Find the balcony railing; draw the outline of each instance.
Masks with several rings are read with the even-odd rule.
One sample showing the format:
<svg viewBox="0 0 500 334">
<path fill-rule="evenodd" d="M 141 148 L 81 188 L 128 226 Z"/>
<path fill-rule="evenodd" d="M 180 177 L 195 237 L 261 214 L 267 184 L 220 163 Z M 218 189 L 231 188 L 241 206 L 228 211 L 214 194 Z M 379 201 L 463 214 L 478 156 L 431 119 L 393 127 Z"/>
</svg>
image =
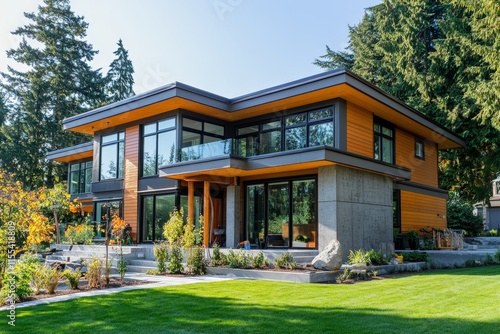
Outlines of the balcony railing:
<svg viewBox="0 0 500 334">
<path fill-rule="evenodd" d="M 202 159 L 223 156 L 235 155 L 235 150 L 234 148 L 236 140 L 232 139 L 223 140 L 197 145 L 186 147 L 181 149 L 179 153 L 178 160 L 180 162 L 192 161 Z"/>
</svg>

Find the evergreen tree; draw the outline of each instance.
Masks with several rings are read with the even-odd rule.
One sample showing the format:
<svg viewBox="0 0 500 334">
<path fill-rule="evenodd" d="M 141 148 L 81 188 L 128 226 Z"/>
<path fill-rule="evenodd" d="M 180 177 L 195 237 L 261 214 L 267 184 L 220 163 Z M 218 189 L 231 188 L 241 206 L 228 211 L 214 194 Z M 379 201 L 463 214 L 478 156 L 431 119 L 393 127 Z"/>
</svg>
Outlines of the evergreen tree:
<svg viewBox="0 0 500 334">
<path fill-rule="evenodd" d="M 45 160 L 46 152 L 81 143 L 90 139 L 81 135 L 63 131 L 62 120 L 98 106 L 105 102 L 104 89 L 104 80 L 99 70 L 93 70 L 89 64 L 97 52 L 85 39 L 88 25 L 81 16 L 76 16 L 70 7 L 69 0 L 44 0 L 44 4 L 38 7 L 38 13 L 24 13 L 29 22 L 12 33 L 21 36 L 22 40 L 18 47 L 7 51 L 8 57 L 13 59 L 27 70 L 19 70 L 9 67 L 7 73 L 1 73 L 4 79 L 3 85 L 11 97 L 12 107 L 9 112 L 4 147 L 1 151 L 3 166 L 8 172 L 16 173 L 18 179 L 22 181 L 29 187 L 36 187 L 44 184 L 50 186 L 60 177 L 65 177 L 66 167 Z"/>
<path fill-rule="evenodd" d="M 441 187 L 460 191 L 461 195 L 471 201 L 483 201 L 489 198 L 491 191 L 490 182 L 500 168 L 498 147 L 500 143 L 500 134 L 486 118 L 479 122 L 484 109 L 478 98 L 472 94 L 473 89 L 492 75 L 492 70 L 484 65 L 491 52 L 474 52 L 473 47 L 469 41 L 474 39 L 474 22 L 471 18 L 470 9 L 457 6 L 456 2 L 470 2 L 455 0 L 440 1 L 436 0 L 386 0 L 381 4 L 366 10 L 363 20 L 359 25 L 350 28 L 350 43 L 347 49 L 354 59 L 349 68 L 361 76 L 373 82 L 386 91 L 456 132 L 464 138 L 468 144 L 465 149 L 440 152 Z M 317 64 L 325 68 L 330 68 L 338 64 L 338 58 L 333 57 L 328 65 L 329 54 L 339 55 L 327 49 L 327 55 L 323 56 L 323 63 Z"/>
<path fill-rule="evenodd" d="M 107 91 L 108 99 L 112 102 L 120 101 L 129 97 L 135 95 L 133 88 L 134 80 L 133 76 L 134 70 L 132 63 L 128 56 L 128 51 L 123 46 L 121 38 L 118 43 L 118 49 L 113 53 L 116 55 L 116 59 L 110 64 L 110 68 L 107 74 Z"/>
</svg>

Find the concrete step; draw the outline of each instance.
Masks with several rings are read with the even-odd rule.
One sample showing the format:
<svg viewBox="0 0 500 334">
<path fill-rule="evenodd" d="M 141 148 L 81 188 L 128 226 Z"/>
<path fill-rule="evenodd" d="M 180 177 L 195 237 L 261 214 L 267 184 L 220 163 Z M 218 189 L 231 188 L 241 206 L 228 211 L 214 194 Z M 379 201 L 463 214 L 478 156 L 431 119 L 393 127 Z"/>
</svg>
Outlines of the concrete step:
<svg viewBox="0 0 500 334">
<path fill-rule="evenodd" d="M 129 260 L 129 264 L 135 266 L 142 266 L 156 268 L 157 266 L 157 261 L 147 260 Z"/>
<path fill-rule="evenodd" d="M 127 273 L 130 272 L 141 273 L 145 273 L 150 270 L 154 270 L 158 268 L 156 266 L 152 267 L 148 266 L 128 265 L 127 266 Z"/>
</svg>

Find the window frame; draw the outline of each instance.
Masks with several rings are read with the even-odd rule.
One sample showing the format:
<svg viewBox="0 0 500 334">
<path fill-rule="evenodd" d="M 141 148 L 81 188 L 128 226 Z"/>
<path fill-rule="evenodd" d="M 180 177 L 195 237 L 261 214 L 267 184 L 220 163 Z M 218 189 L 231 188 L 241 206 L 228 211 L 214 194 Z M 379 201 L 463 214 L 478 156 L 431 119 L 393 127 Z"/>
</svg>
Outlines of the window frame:
<svg viewBox="0 0 500 334">
<path fill-rule="evenodd" d="M 336 142 L 335 137 L 335 111 L 336 105 L 329 105 L 324 107 L 302 110 L 296 112 L 276 117 L 264 119 L 256 122 L 239 125 L 236 129 L 236 135 L 235 137 L 238 142 L 242 140 L 247 141 L 248 138 L 253 137 L 257 147 L 252 148 L 253 154 L 245 156 L 255 156 L 265 154 L 270 154 L 278 152 L 290 151 L 309 147 L 320 146 L 322 145 L 315 145 L 311 146 L 311 129 L 313 126 L 331 123 L 333 132 L 332 135 L 332 143 L 331 147 L 335 147 Z M 278 131 L 279 128 L 281 139 L 280 149 L 275 152 L 262 152 L 262 148 L 261 144 L 262 140 L 262 135 L 272 132 Z M 302 147 L 294 148 L 287 148 L 287 132 L 290 130 L 297 129 L 300 128 L 305 128 L 305 143 Z M 330 109 L 331 109 L 331 116 L 316 119 L 312 119 L 311 115 L 316 112 L 324 111 Z M 305 117 L 304 121 L 287 125 L 287 120 L 293 117 L 299 116 L 303 114 Z M 251 132 L 247 132 L 240 135 L 238 133 L 241 129 L 254 127 L 258 130 Z M 265 125 L 278 121 L 281 126 L 272 128 L 265 128 Z M 321 144 L 328 147 L 329 145 Z"/>
<path fill-rule="evenodd" d="M 395 148 L 396 136 L 396 127 L 392 124 L 388 122 L 378 118 L 374 118 L 373 125 L 373 158 L 381 162 L 392 164 L 394 165 L 396 160 L 396 152 Z M 384 148 L 384 143 L 383 139 L 390 140 L 391 144 L 390 148 L 391 150 L 391 162 L 384 161 L 384 154 L 383 156 Z M 392 136 L 387 135 L 383 133 L 383 128 L 392 131 Z M 377 141 L 379 146 L 379 152 L 376 153 L 376 149 Z M 377 124 L 380 129 L 377 133 L 376 128 Z M 379 157 L 376 157 L 377 153 L 378 153 Z"/>
<path fill-rule="evenodd" d="M 165 118 L 152 122 L 142 124 L 141 129 L 142 133 L 141 138 L 141 177 L 154 177 L 159 175 L 159 169 L 160 165 L 158 164 L 159 146 L 159 141 L 160 135 L 164 133 L 173 132 L 174 144 L 174 160 L 171 162 L 174 163 L 177 161 L 177 116 L 172 116 Z M 150 138 L 154 136 L 155 143 L 155 157 L 154 155 L 155 170 L 153 174 L 144 175 L 145 169 L 144 159 L 145 149 L 145 144 L 146 138 Z M 173 120 L 174 124 L 168 127 L 160 129 L 160 123 L 170 120 Z M 145 127 L 155 125 L 155 131 L 146 133 Z"/>
<path fill-rule="evenodd" d="M 124 172 L 125 152 L 125 131 L 121 131 L 111 134 L 101 135 L 100 147 L 99 158 L 99 181 L 123 179 L 125 171 Z M 102 170 L 103 166 L 102 155 L 103 148 L 113 146 L 111 145 L 116 145 L 116 155 L 115 159 L 117 167 L 116 168 L 116 173 L 115 177 L 103 178 Z M 104 138 L 112 135 L 116 135 L 116 139 L 104 142 Z M 121 148 L 120 144 L 122 144 L 123 150 L 122 154 L 123 156 L 123 161 L 120 161 L 120 154 Z M 120 172 L 123 174 L 120 176 Z"/>
<path fill-rule="evenodd" d="M 93 168 L 93 160 L 86 160 L 84 161 L 73 162 L 68 164 L 68 192 L 70 195 L 91 193 L 92 176 Z M 72 180 L 73 180 L 72 176 L 73 172 L 78 172 L 77 186 L 78 190 L 77 192 L 72 192 Z M 76 166 L 74 165 L 78 165 L 78 170 L 72 170 L 72 166 Z M 90 183 L 87 184 L 87 176 L 90 176 Z M 83 183 L 81 183 L 83 174 Z M 82 188 L 83 186 L 83 192 Z"/>
<path fill-rule="evenodd" d="M 422 139 L 418 138 L 415 138 L 415 144 L 414 148 L 415 152 L 415 157 L 422 160 L 425 160 L 425 143 Z M 418 154 L 418 146 L 421 145 L 421 155 Z"/>
</svg>

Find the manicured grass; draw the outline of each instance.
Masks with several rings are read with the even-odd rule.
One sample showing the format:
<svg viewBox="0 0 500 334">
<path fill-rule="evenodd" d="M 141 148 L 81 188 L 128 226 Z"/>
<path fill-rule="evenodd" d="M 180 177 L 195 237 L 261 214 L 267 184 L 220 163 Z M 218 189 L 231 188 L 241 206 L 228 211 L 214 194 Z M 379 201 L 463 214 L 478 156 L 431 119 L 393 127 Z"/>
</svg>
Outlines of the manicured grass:
<svg viewBox="0 0 500 334">
<path fill-rule="evenodd" d="M 485 267 L 431 272 L 390 279 L 372 281 L 351 285 L 328 285 L 239 280 L 139 290 L 104 296 L 86 298 L 17 310 L 15 333 L 282 333 L 497 333 L 500 329 L 500 266 Z M 6 312 L 1 312 L 0 332 L 8 330 Z"/>
</svg>

